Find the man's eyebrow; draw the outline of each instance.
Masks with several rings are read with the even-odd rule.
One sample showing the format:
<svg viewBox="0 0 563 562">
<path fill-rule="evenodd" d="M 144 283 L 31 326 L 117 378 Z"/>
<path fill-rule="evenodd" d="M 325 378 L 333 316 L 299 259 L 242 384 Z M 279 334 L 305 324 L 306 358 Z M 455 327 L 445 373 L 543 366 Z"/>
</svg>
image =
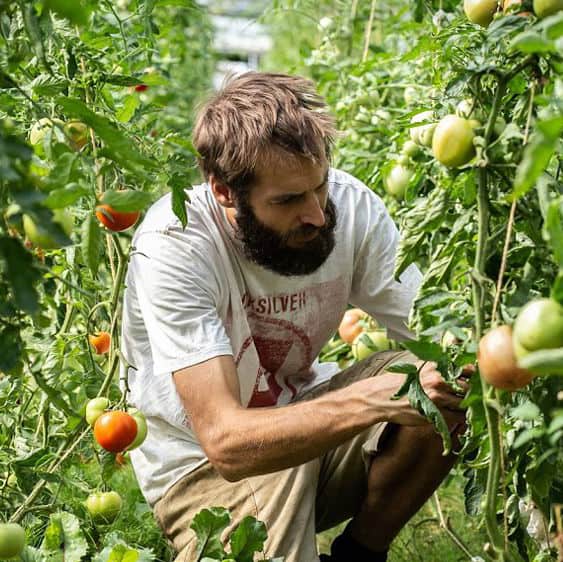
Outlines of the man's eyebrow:
<svg viewBox="0 0 563 562">
<path fill-rule="evenodd" d="M 271 199 L 273 202 L 280 201 L 285 199 L 302 196 L 305 192 L 290 192 L 278 195 Z M 328 181 L 329 173 L 328 169 L 323 180 L 320 184 L 312 190 L 316 190 L 320 188 L 325 185 Z"/>
</svg>

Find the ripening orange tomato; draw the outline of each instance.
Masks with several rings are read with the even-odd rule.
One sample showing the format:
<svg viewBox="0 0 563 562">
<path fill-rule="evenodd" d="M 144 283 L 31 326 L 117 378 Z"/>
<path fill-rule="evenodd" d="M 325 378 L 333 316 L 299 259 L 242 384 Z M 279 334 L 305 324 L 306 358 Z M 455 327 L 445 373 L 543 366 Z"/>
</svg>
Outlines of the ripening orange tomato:
<svg viewBox="0 0 563 562">
<path fill-rule="evenodd" d="M 480 374 L 485 381 L 496 388 L 512 391 L 519 389 L 530 383 L 534 376 L 531 372 L 518 367 L 513 344 L 512 328 L 506 324 L 492 329 L 481 338 L 478 349 L 478 362 Z"/>
<path fill-rule="evenodd" d="M 118 211 L 109 205 L 105 204 L 101 204 L 96 207 L 95 214 L 99 221 L 107 228 L 112 231 L 119 232 L 128 229 L 136 223 L 140 215 L 140 211 L 136 211 L 126 212 Z"/>
<path fill-rule="evenodd" d="M 346 311 L 343 316 L 338 329 L 338 333 L 344 342 L 351 344 L 358 335 L 362 332 L 364 328 L 359 322 L 362 319 L 368 316 L 366 312 L 358 308 L 354 308 Z"/>
<path fill-rule="evenodd" d="M 104 354 L 108 352 L 110 347 L 111 339 L 110 334 L 106 331 L 102 331 L 96 334 L 90 334 L 88 337 L 90 343 L 94 349 L 97 354 Z"/>
</svg>

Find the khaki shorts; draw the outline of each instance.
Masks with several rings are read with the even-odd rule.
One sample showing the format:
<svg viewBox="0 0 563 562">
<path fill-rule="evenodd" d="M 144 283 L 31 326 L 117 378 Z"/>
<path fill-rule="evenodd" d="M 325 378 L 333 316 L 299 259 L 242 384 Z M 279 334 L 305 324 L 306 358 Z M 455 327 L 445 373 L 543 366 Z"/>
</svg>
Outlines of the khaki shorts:
<svg viewBox="0 0 563 562">
<path fill-rule="evenodd" d="M 194 516 L 204 507 L 223 507 L 231 511 L 232 523 L 225 531 L 224 540 L 245 516 L 250 515 L 265 523 L 268 535 L 264 548 L 264 557 L 284 556 L 286 562 L 317 562 L 316 533 L 330 528 L 352 517 L 358 512 L 366 492 L 366 477 L 372 455 L 376 454 L 386 423 L 379 423 L 340 446 L 303 465 L 269 474 L 250 477 L 237 482 L 229 482 L 220 476 L 209 462 L 195 469 L 172 486 L 154 506 L 155 516 L 164 533 L 179 554 L 174 562 L 195 562 L 196 536 L 190 525 Z M 328 381 L 303 395 L 300 400 L 311 399 L 329 391 L 344 387 L 356 381 L 379 374 L 393 362 L 413 362 L 417 359 L 408 352 L 387 351 L 378 353 L 336 375 Z"/>
</svg>

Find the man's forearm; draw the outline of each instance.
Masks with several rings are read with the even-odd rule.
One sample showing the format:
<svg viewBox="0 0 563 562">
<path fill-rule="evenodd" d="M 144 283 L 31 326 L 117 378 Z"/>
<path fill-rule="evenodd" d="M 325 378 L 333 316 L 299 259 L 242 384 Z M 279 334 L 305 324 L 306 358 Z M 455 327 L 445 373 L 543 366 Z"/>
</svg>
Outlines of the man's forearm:
<svg viewBox="0 0 563 562">
<path fill-rule="evenodd" d="M 384 374 L 377 377 L 359 381 L 345 388 L 327 393 L 316 399 L 276 408 L 236 408 L 227 412 L 221 424 L 213 429 L 213 434 L 206 437 L 214 442 L 211 461 L 226 479 L 238 480 L 248 476 L 277 471 L 304 463 L 343 443 L 375 423 L 392 419 L 394 413 L 402 407 L 396 402 L 388 400 L 397 388 L 397 375 Z"/>
</svg>

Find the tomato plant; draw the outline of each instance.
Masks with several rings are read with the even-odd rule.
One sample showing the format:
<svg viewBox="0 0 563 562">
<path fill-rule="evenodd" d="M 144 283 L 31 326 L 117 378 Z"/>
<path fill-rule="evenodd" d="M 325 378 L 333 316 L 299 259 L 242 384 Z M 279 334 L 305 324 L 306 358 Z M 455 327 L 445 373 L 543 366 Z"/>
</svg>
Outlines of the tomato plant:
<svg viewBox="0 0 563 562">
<path fill-rule="evenodd" d="M 116 453 L 124 451 L 127 447 L 133 443 L 137 435 L 137 423 L 131 415 L 122 411 L 109 411 L 101 414 L 94 423 L 94 436 L 99 445 L 108 451 Z"/>
<path fill-rule="evenodd" d="M 369 6 L 339 16 L 307 58 L 308 69 L 334 107 L 340 128 L 349 132 L 338 144 L 335 163 L 361 179 L 383 197 L 403 233 L 394 275 L 399 276 L 411 262 L 419 265 L 424 275 L 410 323 L 417 340 L 410 349 L 421 358 L 437 361 L 443 374 L 452 384 L 468 362 L 477 364 L 481 372 L 472 377 L 468 399 L 469 421 L 458 468 L 465 479 L 465 505 L 468 516 L 483 526 L 488 550 L 470 554 L 510 561 L 555 558 L 554 543 L 549 537 L 563 533 L 555 518 L 562 496 L 560 431 L 563 349 L 560 343 L 531 352 L 517 362 L 515 338 L 507 337 L 526 303 L 542 297 L 563 303 L 563 248 L 560 235 L 561 213 L 561 111 L 562 65 L 556 44 L 561 38 L 560 15 L 519 17 L 533 6 L 531 1 L 502 13 L 498 2 L 418 2 L 372 11 Z M 403 199 L 396 200 L 387 194 L 387 178 L 408 140 L 421 147 L 408 156 L 413 173 Z M 534 531 L 518 513 L 534 507 L 547 534 Z M 372 124 L 370 117 L 381 105 L 392 111 L 393 122 Z M 487 382 L 501 376 L 510 393 Z M 553 334 L 553 329 L 539 330 L 543 334 Z"/>
<path fill-rule="evenodd" d="M 118 521 L 120 538 L 104 537 L 83 514 L 85 494 L 131 475 L 129 466 L 115 468 L 115 457 L 92 446 L 90 422 L 112 404 L 127 410 L 128 391 L 119 382 L 119 371 L 131 367 L 120 354 L 120 304 L 133 229 L 141 213 L 162 194 L 171 191 L 174 209 L 185 226 L 185 188 L 199 180 L 190 135 L 195 103 L 210 86 L 213 67 L 209 14 L 192 3 L 133 0 L 69 2 L 0 0 L 0 264 L 0 341 L 4 351 L 0 357 L 0 511 L 13 523 L 22 523 L 38 558 L 62 557 L 70 545 L 78 558 L 141 557 L 168 561 L 174 558 L 131 479 L 119 491 L 137 497 L 123 503 Z M 475 25 L 459 0 L 380 0 L 368 3 L 284 0 L 264 13 L 276 45 L 269 56 L 272 67 L 311 76 L 329 102 L 343 134 L 338 138 L 333 164 L 355 175 L 383 198 L 402 233 L 395 274 L 416 262 L 424 274 L 411 319 L 416 354 L 438 361 L 446 379 L 453 384 L 466 363 L 476 363 L 480 343 L 499 326 L 514 326 L 513 350 L 532 323 L 518 321 L 528 302 L 546 298 L 563 305 L 563 271 L 561 176 L 561 4 L 559 0 L 504 2 L 502 14 L 497 2 L 466 3 L 488 8 Z M 488 363 L 480 354 L 481 373 L 472 377 L 467 428 L 456 474 L 464 480 L 466 520 L 484 530 L 479 549 L 465 547 L 464 554 L 508 561 L 555 559 L 555 547 L 563 532 L 557 522 L 557 506 L 563 504 L 561 345 L 545 321 L 518 364 L 536 376 L 526 385 L 507 393 L 487 383 Z M 452 165 L 438 155 L 454 146 L 446 140 L 434 154 L 433 143 L 439 121 L 452 114 L 468 121 L 472 131 L 463 125 L 467 163 Z M 335 336 L 327 356 L 345 367 L 353 360 L 351 344 L 359 333 L 377 328 L 369 319 L 355 319 L 347 342 Z M 387 179 L 397 164 L 409 170 L 408 187 L 398 199 L 387 191 Z M 113 344 L 107 354 L 94 353 L 85 336 L 106 325 Z M 97 396 L 109 396 L 95 408 L 84 406 Z M 129 217 L 114 220 L 105 206 Z"/>
</svg>

